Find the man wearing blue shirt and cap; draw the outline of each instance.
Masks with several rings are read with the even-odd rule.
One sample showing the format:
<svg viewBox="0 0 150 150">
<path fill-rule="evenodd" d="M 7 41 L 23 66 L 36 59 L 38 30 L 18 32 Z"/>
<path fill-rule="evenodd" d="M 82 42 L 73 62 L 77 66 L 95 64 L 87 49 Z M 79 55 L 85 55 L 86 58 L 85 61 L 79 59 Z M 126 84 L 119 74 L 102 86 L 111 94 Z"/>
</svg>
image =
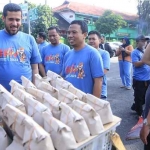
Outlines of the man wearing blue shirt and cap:
<svg viewBox="0 0 150 150">
<path fill-rule="evenodd" d="M 146 37 L 142 35 L 136 38 L 137 48 L 132 51 L 131 55 L 133 67 L 133 80 L 134 98 L 134 102 L 131 108 L 131 109 L 136 111 L 139 116 L 141 116 L 143 111 L 143 104 L 145 104 L 145 97 L 146 91 L 149 85 L 150 81 L 150 66 L 149 66 L 144 63 L 143 64 L 142 58 L 144 54 L 144 48 L 145 50 L 146 41 L 150 38 L 146 38 Z"/>
</svg>

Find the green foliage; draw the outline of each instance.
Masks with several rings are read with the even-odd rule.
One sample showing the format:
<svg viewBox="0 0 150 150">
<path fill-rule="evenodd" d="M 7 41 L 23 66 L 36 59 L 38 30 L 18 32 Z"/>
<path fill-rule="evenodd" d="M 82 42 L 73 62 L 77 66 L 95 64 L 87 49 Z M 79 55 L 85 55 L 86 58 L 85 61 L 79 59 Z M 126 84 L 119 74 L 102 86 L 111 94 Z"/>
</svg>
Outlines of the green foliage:
<svg viewBox="0 0 150 150">
<path fill-rule="evenodd" d="M 29 2 L 28 1 L 29 10 L 36 7 L 37 9 L 37 13 L 38 19 L 33 21 L 30 21 L 30 25 L 31 33 L 36 39 L 37 34 L 42 31 L 45 32 L 47 32 L 47 30 L 50 26 L 55 25 L 57 25 L 57 19 L 54 17 L 53 16 L 52 9 L 47 5 L 40 5 L 36 6 L 36 5 Z M 28 33 L 28 26 L 29 25 L 25 24 L 23 26 L 23 31 L 27 33 Z"/>
<path fill-rule="evenodd" d="M 117 15 L 112 12 L 113 11 L 106 10 L 108 11 L 105 11 L 103 15 L 99 17 L 99 18 L 96 22 L 95 24 L 96 28 L 101 34 L 108 35 L 112 34 L 112 33 L 123 26 L 126 26 L 126 23 L 120 15 Z"/>
<path fill-rule="evenodd" d="M 25 3 L 28 3 L 28 10 L 29 10 L 36 7 L 36 4 L 28 2 L 29 1 L 25 1 Z"/>
<path fill-rule="evenodd" d="M 150 32 L 150 1 L 146 0 L 142 1 L 144 2 L 140 1 L 139 0 L 138 9 L 139 18 L 140 30 L 140 34 L 144 34 L 148 35 Z"/>
<path fill-rule="evenodd" d="M 0 30 L 4 29 L 4 23 L 2 19 L 2 12 L 0 12 Z"/>
<path fill-rule="evenodd" d="M 55 25 L 57 25 L 57 19 L 53 17 L 52 9 L 48 6 L 46 5 L 41 5 L 37 6 L 38 19 L 34 21 L 31 22 L 31 31 L 33 36 L 34 36 L 35 38 L 39 31 L 47 32 L 47 30 L 50 26 Z"/>
</svg>

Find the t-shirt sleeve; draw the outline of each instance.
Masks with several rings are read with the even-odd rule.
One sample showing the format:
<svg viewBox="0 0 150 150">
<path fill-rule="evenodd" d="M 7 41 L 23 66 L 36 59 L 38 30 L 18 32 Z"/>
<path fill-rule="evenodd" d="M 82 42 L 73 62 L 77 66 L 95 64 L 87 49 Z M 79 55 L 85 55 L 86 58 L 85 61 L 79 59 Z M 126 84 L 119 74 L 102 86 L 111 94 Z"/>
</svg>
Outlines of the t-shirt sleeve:
<svg viewBox="0 0 150 150">
<path fill-rule="evenodd" d="M 32 51 L 30 62 L 32 64 L 40 63 L 42 61 L 41 58 L 38 47 L 34 38 L 31 36 L 31 39 Z"/>
<path fill-rule="evenodd" d="M 44 65 L 44 55 L 45 47 L 43 47 L 40 51 L 40 53 L 42 61 L 40 63 Z"/>
<path fill-rule="evenodd" d="M 91 54 L 90 64 L 91 72 L 92 77 L 95 78 L 102 77 L 104 74 L 103 64 L 101 56 L 96 50 L 93 50 Z"/>
<path fill-rule="evenodd" d="M 138 58 L 138 53 L 135 51 L 134 50 L 131 54 L 132 63 L 140 61 L 139 56 Z"/>
<path fill-rule="evenodd" d="M 65 54 L 63 61 L 63 65 L 61 75 L 64 79 L 66 75 L 65 72 L 65 65 L 67 54 Z"/>
<path fill-rule="evenodd" d="M 66 45 L 64 49 L 64 54 L 66 54 L 70 49 L 70 47 Z"/>
<path fill-rule="evenodd" d="M 103 65 L 104 69 L 105 69 L 109 70 L 110 68 L 110 57 L 108 52 L 105 52 L 103 55 Z"/>
</svg>

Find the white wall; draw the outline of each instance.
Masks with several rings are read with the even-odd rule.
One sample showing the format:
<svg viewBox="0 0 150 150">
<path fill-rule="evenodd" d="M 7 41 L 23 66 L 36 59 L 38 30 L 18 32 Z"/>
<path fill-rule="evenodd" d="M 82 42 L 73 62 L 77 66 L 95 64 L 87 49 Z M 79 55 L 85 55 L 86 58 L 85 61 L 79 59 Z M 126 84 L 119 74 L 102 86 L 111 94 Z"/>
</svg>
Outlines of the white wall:
<svg viewBox="0 0 150 150">
<path fill-rule="evenodd" d="M 74 19 L 75 21 L 75 13 L 71 11 L 68 11 L 64 12 L 60 12 L 59 15 L 63 18 L 69 23 L 71 23 Z"/>
</svg>

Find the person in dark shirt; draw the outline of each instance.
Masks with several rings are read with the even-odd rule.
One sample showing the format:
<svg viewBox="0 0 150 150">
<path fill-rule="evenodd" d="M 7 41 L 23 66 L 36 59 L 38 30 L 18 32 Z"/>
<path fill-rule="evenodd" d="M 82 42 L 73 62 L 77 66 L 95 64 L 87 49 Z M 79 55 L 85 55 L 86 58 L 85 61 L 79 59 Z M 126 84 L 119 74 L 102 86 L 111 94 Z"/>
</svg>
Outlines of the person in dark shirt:
<svg viewBox="0 0 150 150">
<path fill-rule="evenodd" d="M 113 53 L 114 53 L 112 49 L 108 43 L 105 43 L 105 37 L 103 36 L 101 36 L 101 44 L 99 46 L 100 48 L 109 52 L 110 57 L 113 57 Z"/>
</svg>

